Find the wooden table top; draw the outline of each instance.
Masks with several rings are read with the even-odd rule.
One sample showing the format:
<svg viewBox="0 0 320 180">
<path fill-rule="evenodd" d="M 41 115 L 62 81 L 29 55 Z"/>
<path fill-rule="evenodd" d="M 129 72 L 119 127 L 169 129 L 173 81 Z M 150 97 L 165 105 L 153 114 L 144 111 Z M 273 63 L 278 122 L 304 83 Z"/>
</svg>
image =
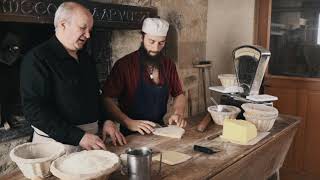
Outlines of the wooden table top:
<svg viewBox="0 0 320 180">
<path fill-rule="evenodd" d="M 203 116 L 201 116 L 196 116 L 189 119 L 185 135 L 180 139 L 169 138 L 153 135 L 132 135 L 127 137 L 128 144 L 124 146 L 118 147 L 109 146 L 108 150 L 119 155 L 129 148 L 146 146 L 156 150 L 164 151 L 165 150 L 171 150 L 187 154 L 192 156 L 191 159 L 183 163 L 173 166 L 163 164 L 161 175 L 157 175 L 156 172 L 159 166 L 159 162 L 155 161 L 152 165 L 153 173 L 153 179 L 208 179 L 223 171 L 233 164 L 267 143 L 277 140 L 278 137 L 296 128 L 299 121 L 297 117 L 280 115 L 276 121 L 268 136 L 261 140 L 256 144 L 247 146 L 239 145 L 224 141 L 219 137 L 211 140 L 207 140 L 208 137 L 222 132 L 222 126 L 217 125 L 212 123 L 205 132 L 201 133 L 196 130 L 196 125 Z M 221 152 L 210 155 L 193 151 L 193 146 L 195 144 L 208 147 L 212 147 L 221 150 Z M 2 177 L 17 180 L 25 180 L 21 172 L 16 172 L 12 174 Z M 127 177 L 120 174 L 120 172 L 114 172 L 110 178 L 111 179 L 127 179 Z M 48 179 L 55 179 L 54 176 Z"/>
</svg>

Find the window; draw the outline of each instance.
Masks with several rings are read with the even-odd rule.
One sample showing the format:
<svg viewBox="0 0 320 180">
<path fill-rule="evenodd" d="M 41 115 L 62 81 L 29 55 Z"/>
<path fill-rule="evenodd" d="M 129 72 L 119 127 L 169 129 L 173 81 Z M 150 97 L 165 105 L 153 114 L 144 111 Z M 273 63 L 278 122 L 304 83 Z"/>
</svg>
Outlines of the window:
<svg viewBox="0 0 320 180">
<path fill-rule="evenodd" d="M 320 77 L 320 27 L 319 29 L 320 21 L 320 1 L 316 0 L 311 1 L 309 0 L 281 0 L 277 1 L 273 1 L 272 10 L 270 44 L 271 58 L 269 64 L 269 74 L 302 77 Z"/>
</svg>

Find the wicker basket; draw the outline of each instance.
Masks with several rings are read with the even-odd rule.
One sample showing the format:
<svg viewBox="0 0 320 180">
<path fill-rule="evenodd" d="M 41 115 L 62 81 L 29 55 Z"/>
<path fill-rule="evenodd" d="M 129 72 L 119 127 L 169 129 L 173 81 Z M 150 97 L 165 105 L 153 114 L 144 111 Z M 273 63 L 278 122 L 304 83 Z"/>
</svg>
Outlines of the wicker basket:
<svg viewBox="0 0 320 180">
<path fill-rule="evenodd" d="M 241 107 L 247 114 L 253 116 L 255 115 L 261 117 L 268 117 L 266 118 L 273 117 L 277 117 L 279 113 L 277 109 L 273 107 L 262 104 L 246 103 L 244 104 L 242 104 Z"/>
<path fill-rule="evenodd" d="M 251 122 L 256 126 L 258 131 L 262 132 L 266 132 L 270 130 L 273 126 L 275 121 L 277 118 L 277 116 L 266 117 L 261 117 L 254 115 L 255 116 L 250 115 L 245 112 L 246 113 L 243 113 L 244 116 L 247 121 Z"/>
<path fill-rule="evenodd" d="M 93 150 L 89 151 L 83 150 L 85 151 L 78 152 L 63 156 L 55 160 L 51 165 L 50 170 L 52 174 L 62 180 L 102 180 L 106 180 L 109 176 L 109 175 L 120 167 L 120 161 L 119 157 L 115 154 L 108 151 L 100 150 Z M 102 166 L 100 164 L 104 162 L 108 162 L 109 163 Z M 97 162 L 100 166 L 95 167 Z"/>
<path fill-rule="evenodd" d="M 246 120 L 252 122 L 256 126 L 258 131 L 262 132 L 266 132 L 270 130 L 273 126 L 275 121 L 277 118 L 279 113 L 277 109 L 273 107 L 262 104 L 247 103 L 241 105 L 242 109 L 246 112 L 243 114 Z"/>
<path fill-rule="evenodd" d="M 51 175 L 50 171 L 50 166 L 52 161 L 56 159 L 65 153 L 65 150 L 63 144 L 56 142 L 50 142 L 48 143 L 27 143 L 17 146 L 11 150 L 10 155 L 11 159 L 16 163 L 22 172 L 25 177 L 31 179 L 39 179 L 47 177 Z"/>
<path fill-rule="evenodd" d="M 208 107 L 208 111 L 211 115 L 212 118 L 215 123 L 219 125 L 223 125 L 224 119 L 235 119 L 240 112 L 241 112 L 240 108 L 234 106 L 226 105 L 220 105 L 218 106 L 222 106 L 222 111 L 218 111 L 217 106 L 212 106 Z"/>
<path fill-rule="evenodd" d="M 236 86 L 238 86 L 237 79 L 235 74 L 221 74 L 219 75 L 218 76 L 218 77 L 223 87 L 226 88 Z"/>
</svg>

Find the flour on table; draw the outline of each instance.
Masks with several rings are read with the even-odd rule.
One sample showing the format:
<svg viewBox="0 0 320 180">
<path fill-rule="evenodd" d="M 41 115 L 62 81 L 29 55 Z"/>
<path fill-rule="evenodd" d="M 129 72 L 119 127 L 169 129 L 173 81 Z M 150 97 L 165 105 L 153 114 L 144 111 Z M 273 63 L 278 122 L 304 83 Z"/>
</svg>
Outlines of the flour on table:
<svg viewBox="0 0 320 180">
<path fill-rule="evenodd" d="M 175 125 L 169 125 L 168 127 L 158 128 L 156 128 L 154 132 L 152 133 L 156 135 L 163 136 L 173 138 L 181 138 L 182 136 L 185 132 L 186 131 L 182 128 Z"/>
</svg>

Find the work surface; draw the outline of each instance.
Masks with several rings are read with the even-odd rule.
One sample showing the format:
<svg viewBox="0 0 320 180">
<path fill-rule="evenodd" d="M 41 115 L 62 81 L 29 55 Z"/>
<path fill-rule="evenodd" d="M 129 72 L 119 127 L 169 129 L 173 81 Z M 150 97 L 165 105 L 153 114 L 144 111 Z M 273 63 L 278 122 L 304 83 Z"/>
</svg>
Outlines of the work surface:
<svg viewBox="0 0 320 180">
<path fill-rule="evenodd" d="M 152 179 L 193 179 L 197 180 L 204 179 L 238 179 L 244 180 L 265 179 L 279 170 L 283 163 L 286 154 L 288 150 L 298 126 L 299 119 L 291 116 L 285 116 L 281 115 L 275 123 L 274 127 L 270 130 L 270 134 L 256 144 L 251 146 L 238 145 L 227 142 L 218 137 L 212 140 L 207 140 L 208 137 L 222 132 L 222 126 L 211 124 L 205 132 L 201 133 L 196 130 L 196 125 L 203 116 L 196 116 L 189 119 L 185 135 L 180 139 L 175 139 L 151 135 L 134 135 L 127 137 L 128 145 L 120 147 L 109 147 L 110 151 L 120 154 L 130 147 L 140 147 L 145 146 L 153 149 L 162 151 L 166 150 L 170 150 L 184 153 L 193 156 L 189 161 L 173 166 L 163 164 L 161 174 L 156 174 L 159 167 L 159 162 L 153 162 L 152 167 L 153 171 L 153 175 Z M 193 151 L 193 144 L 209 147 L 221 150 L 221 152 L 211 155 Z M 0 179 L 24 180 L 25 179 L 19 171 L 1 178 Z M 129 179 L 119 172 L 115 172 L 109 179 Z M 55 178 L 51 177 L 50 180 Z"/>
</svg>

